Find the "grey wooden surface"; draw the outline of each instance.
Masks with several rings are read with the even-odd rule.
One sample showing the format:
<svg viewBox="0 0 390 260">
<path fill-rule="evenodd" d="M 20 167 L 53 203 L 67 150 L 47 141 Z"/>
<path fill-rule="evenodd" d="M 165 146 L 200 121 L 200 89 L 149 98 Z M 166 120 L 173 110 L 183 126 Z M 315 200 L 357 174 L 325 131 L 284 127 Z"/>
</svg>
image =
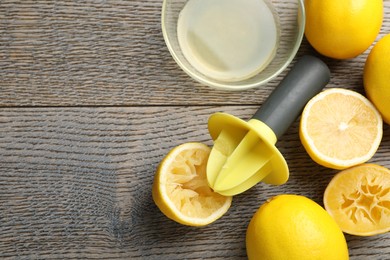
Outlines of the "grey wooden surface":
<svg viewBox="0 0 390 260">
<path fill-rule="evenodd" d="M 163 40 L 160 27 L 160 13 L 162 0 L 92 1 L 0 0 L 0 259 L 246 259 L 245 244 L 245 232 L 251 216 L 264 201 L 272 196 L 283 193 L 302 194 L 322 204 L 322 194 L 328 182 L 337 171 L 324 168 L 311 161 L 299 141 L 297 121 L 277 143 L 289 164 L 291 176 L 287 184 L 278 187 L 260 184 L 243 194 L 234 197 L 232 206 L 226 215 L 210 226 L 199 228 L 182 226 L 166 218 L 152 202 L 151 187 L 155 170 L 162 157 L 173 147 L 184 142 L 197 141 L 212 145 L 207 129 L 207 119 L 213 112 L 224 111 L 247 120 L 264 101 L 286 72 L 262 88 L 238 92 L 216 91 L 195 82 L 180 70 L 171 57 Z M 353 60 L 339 61 L 323 58 L 332 70 L 332 79 L 327 87 L 344 87 L 363 93 L 362 71 L 368 51 Z M 390 259 L 390 233 L 371 237 L 361 237 L 346 235 L 351 259 Z M 390 127 L 385 124 L 382 144 L 371 161 L 390 168 Z M 390 1 L 385 0 L 385 18 L 380 37 L 390 32 Z M 304 39 L 298 56 L 308 53 L 317 55 Z"/>
</svg>

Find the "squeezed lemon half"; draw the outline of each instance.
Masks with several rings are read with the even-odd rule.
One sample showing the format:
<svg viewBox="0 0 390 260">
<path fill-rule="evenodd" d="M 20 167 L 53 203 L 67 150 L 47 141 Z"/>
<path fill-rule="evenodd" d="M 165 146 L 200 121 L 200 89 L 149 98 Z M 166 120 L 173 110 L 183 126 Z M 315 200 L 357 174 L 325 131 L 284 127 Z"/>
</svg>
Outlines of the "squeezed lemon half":
<svg viewBox="0 0 390 260">
<path fill-rule="evenodd" d="M 327 187 L 324 194 L 324 205 L 326 209 L 335 220 L 343 231 L 353 235 L 366 236 L 370 236 L 390 231 L 390 170 L 379 165 L 373 164 L 363 164 L 342 171 L 335 175 Z"/>
<path fill-rule="evenodd" d="M 203 226 L 212 223 L 226 213 L 230 206 L 232 201 L 232 197 L 220 195 L 212 190 L 208 185 L 206 174 L 206 167 L 208 158 L 211 150 L 206 144 L 192 142 L 190 143 L 185 143 L 174 148 L 169 152 L 161 162 L 156 172 L 152 189 L 152 193 L 155 203 L 164 214 L 169 218 L 181 224 L 192 226 Z"/>
</svg>

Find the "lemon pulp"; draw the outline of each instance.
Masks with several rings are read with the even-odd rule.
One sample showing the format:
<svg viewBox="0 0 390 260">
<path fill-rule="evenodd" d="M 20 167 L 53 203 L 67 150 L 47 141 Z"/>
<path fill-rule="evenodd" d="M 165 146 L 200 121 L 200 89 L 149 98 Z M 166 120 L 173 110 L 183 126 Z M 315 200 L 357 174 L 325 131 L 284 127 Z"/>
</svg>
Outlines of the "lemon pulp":
<svg viewBox="0 0 390 260">
<path fill-rule="evenodd" d="M 326 209 L 345 233 L 362 236 L 372 236 L 390 231 L 390 170 L 382 166 L 375 164 L 363 164 L 344 170 L 335 175 L 327 187 L 324 194 L 324 205 Z"/>
<path fill-rule="evenodd" d="M 320 93 L 311 99 L 304 108 L 301 118 L 299 133 L 301 141 L 307 152 L 314 161 L 323 166 L 335 169 L 343 169 L 366 162 L 374 155 L 378 148 L 382 139 L 383 132 L 382 127 L 382 118 L 371 102 L 362 95 L 352 90 L 337 88 L 331 88 Z"/>
<path fill-rule="evenodd" d="M 214 192 L 207 184 L 206 173 L 206 164 L 210 153 L 210 149 L 206 144 L 191 142 L 182 144 L 172 149 L 164 158 L 157 169 L 153 184 L 152 192 L 153 200 L 162 212 L 169 218 L 181 224 L 192 226 L 203 226 L 212 223 L 225 214 L 231 205 L 232 197 L 226 197 Z"/>
</svg>

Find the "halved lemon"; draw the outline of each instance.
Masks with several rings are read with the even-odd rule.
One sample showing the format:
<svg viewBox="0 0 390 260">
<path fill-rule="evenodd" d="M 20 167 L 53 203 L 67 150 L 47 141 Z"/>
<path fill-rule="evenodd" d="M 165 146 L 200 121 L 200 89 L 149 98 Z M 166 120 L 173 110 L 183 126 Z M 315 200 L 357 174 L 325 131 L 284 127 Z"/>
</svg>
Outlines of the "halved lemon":
<svg viewBox="0 0 390 260">
<path fill-rule="evenodd" d="M 318 94 L 309 101 L 305 107 L 301 117 L 299 133 L 301 141 L 307 152 L 314 161 L 323 166 L 335 169 L 343 169 L 366 162 L 375 154 L 381 142 L 383 133 L 382 128 L 383 122 L 380 114 L 370 101 L 362 95 L 354 91 L 340 88 L 331 88 Z"/>
<path fill-rule="evenodd" d="M 352 235 L 369 236 L 384 233 L 390 231 L 390 170 L 382 166 L 374 164 L 362 164 L 342 171 L 335 175 L 327 187 L 324 194 L 324 205 L 329 214 L 333 217 L 343 231 Z"/>
<path fill-rule="evenodd" d="M 208 185 L 206 174 L 206 167 L 208 158 L 211 150 L 206 144 L 192 142 L 180 145 L 172 149 L 161 162 L 156 172 L 152 189 L 152 193 L 154 201 L 161 211 L 169 218 L 181 224 L 192 226 L 203 226 L 212 223 L 226 213 L 230 206 L 232 201 L 232 197 L 223 196 L 213 191 Z"/>
</svg>

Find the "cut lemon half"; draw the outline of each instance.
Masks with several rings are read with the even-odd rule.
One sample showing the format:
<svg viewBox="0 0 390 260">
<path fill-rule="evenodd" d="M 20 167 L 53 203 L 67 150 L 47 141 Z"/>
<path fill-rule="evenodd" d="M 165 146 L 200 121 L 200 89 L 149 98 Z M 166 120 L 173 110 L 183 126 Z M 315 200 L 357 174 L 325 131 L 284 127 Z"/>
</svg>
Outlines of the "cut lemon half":
<svg viewBox="0 0 390 260">
<path fill-rule="evenodd" d="M 352 235 L 369 236 L 384 233 L 390 231 L 390 170 L 384 167 L 374 164 L 362 164 L 342 171 L 335 175 L 327 187 L 324 194 L 324 205 L 329 214 L 333 217 L 343 231 Z"/>
<path fill-rule="evenodd" d="M 301 117 L 299 133 L 301 141 L 308 154 L 314 161 L 323 166 L 335 169 L 343 169 L 366 162 L 374 155 L 378 148 L 382 139 L 382 119 L 379 113 L 369 100 L 362 95 L 351 90 L 336 88 L 331 88 L 318 94 L 309 101 L 305 107 Z"/>
<path fill-rule="evenodd" d="M 206 168 L 207 162 L 211 149 L 205 144 L 192 142 L 194 143 L 185 143 L 172 149 L 161 162 L 157 170 L 154 180 L 152 191 L 154 201 L 161 211 L 169 218 L 181 224 L 192 226 L 203 226 L 212 223 L 226 213 L 230 206 L 232 201 L 232 197 L 223 196 L 213 191 L 208 185 L 206 174 Z"/>
</svg>

